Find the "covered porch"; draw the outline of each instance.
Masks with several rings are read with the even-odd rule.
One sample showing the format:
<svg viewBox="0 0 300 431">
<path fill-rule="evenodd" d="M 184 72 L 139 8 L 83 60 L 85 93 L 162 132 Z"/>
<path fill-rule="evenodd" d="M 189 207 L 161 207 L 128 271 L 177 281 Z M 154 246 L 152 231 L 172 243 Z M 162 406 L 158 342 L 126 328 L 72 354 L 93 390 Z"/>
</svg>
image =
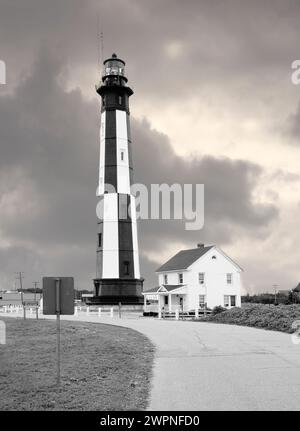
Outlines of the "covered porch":
<svg viewBox="0 0 300 431">
<path fill-rule="evenodd" d="M 157 313 L 165 311 L 170 312 L 176 312 L 177 310 L 181 312 L 188 311 L 187 302 L 187 289 L 186 285 L 163 285 L 145 292 L 143 292 L 144 298 L 144 313 Z"/>
</svg>

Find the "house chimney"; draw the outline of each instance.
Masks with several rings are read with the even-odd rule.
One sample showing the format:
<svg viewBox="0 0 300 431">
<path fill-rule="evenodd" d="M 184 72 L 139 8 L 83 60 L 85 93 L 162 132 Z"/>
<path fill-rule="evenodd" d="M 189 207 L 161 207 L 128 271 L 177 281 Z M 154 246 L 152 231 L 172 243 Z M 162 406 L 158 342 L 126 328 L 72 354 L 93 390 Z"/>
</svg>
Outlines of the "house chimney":
<svg viewBox="0 0 300 431">
<path fill-rule="evenodd" d="M 204 247 L 204 244 L 202 243 L 198 243 L 197 245 L 197 249 L 198 248 Z"/>
</svg>

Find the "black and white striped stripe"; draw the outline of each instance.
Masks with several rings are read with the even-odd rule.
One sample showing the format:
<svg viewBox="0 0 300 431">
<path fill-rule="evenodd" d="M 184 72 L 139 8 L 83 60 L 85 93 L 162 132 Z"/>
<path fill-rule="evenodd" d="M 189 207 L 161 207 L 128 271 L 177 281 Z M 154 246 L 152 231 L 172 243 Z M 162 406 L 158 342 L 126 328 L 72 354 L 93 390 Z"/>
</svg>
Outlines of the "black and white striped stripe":
<svg viewBox="0 0 300 431">
<path fill-rule="evenodd" d="M 98 192 L 103 205 L 103 215 L 98 224 L 98 232 L 101 236 L 101 244 L 98 244 L 97 257 L 97 277 L 101 279 L 140 279 L 140 274 L 135 205 L 135 198 L 130 192 L 130 187 L 132 183 L 132 162 L 130 132 L 129 114 L 128 110 L 111 109 L 102 111 L 101 115 L 100 138 L 99 187 Z"/>
</svg>

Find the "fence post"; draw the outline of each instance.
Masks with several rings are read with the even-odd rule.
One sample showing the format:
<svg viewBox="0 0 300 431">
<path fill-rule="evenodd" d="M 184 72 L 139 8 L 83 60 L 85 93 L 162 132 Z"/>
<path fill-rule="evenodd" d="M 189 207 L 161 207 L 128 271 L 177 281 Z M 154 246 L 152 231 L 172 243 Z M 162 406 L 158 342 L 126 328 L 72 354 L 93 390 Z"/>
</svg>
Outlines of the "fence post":
<svg viewBox="0 0 300 431">
<path fill-rule="evenodd" d="M 74 315 L 77 316 L 78 314 L 78 307 L 76 306 L 74 310 Z"/>
<path fill-rule="evenodd" d="M 113 307 L 111 307 L 110 312 L 110 317 L 113 318 Z"/>
<path fill-rule="evenodd" d="M 176 309 L 175 314 L 175 319 L 178 320 L 179 320 L 179 311 L 180 310 Z"/>
<path fill-rule="evenodd" d="M 198 319 L 199 317 L 199 310 L 197 307 L 195 310 L 195 318 Z"/>
<path fill-rule="evenodd" d="M 88 305 L 86 311 L 88 315 L 90 311 L 90 307 Z"/>
<path fill-rule="evenodd" d="M 101 307 L 99 307 L 98 310 L 98 317 L 101 318 Z"/>
</svg>

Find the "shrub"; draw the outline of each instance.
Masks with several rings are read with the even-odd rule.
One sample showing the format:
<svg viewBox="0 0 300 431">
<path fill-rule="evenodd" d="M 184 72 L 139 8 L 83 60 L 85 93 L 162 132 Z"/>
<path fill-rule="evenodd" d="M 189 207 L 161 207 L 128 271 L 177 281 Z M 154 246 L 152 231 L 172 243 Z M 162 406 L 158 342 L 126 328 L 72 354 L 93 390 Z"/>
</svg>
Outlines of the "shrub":
<svg viewBox="0 0 300 431">
<path fill-rule="evenodd" d="M 212 315 L 215 315 L 223 312 L 226 311 L 226 308 L 225 308 L 221 306 L 215 306 L 212 311 Z"/>
<path fill-rule="evenodd" d="M 264 304 L 243 304 L 243 308 L 238 308 L 236 307 L 226 311 L 224 308 L 219 306 L 214 308 L 212 313 L 206 320 L 220 323 L 224 323 L 256 327 L 286 332 L 291 333 L 295 331 L 292 328 L 292 323 L 296 320 L 300 320 L 300 304 L 287 305 L 281 304 L 276 306 Z"/>
</svg>

